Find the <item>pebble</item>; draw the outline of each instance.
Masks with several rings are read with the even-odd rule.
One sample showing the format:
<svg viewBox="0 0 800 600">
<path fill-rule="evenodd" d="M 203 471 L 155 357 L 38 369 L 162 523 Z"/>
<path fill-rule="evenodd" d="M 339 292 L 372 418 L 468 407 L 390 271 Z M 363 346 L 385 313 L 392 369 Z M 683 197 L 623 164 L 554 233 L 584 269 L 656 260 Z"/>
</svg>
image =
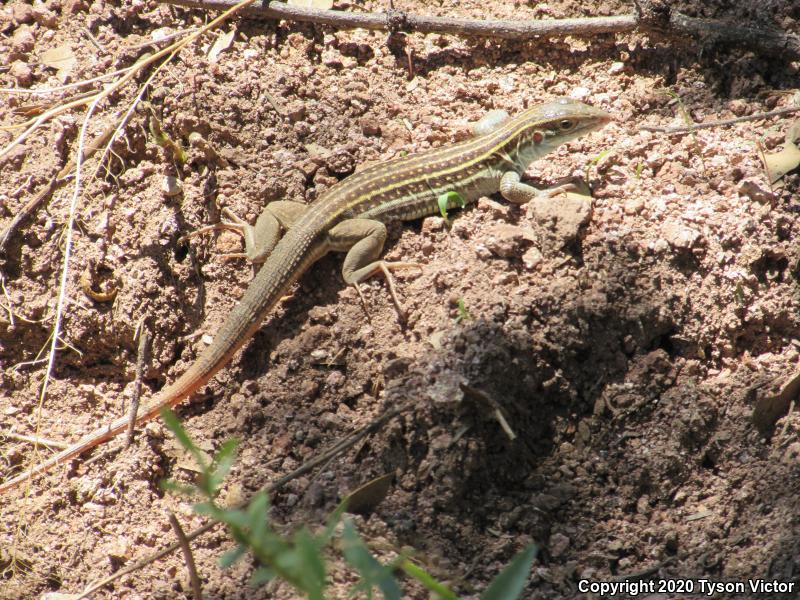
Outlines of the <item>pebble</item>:
<svg viewBox="0 0 800 600">
<path fill-rule="evenodd" d="M 376 118 L 370 117 L 362 117 L 359 121 L 362 133 L 367 136 L 379 136 L 381 132 L 380 122 Z"/>
<path fill-rule="evenodd" d="M 489 237 L 486 242 L 486 246 L 491 252 L 500 257 L 509 258 L 515 257 L 520 255 L 520 244 L 526 240 L 535 241 L 535 236 L 532 231 L 508 224 L 499 224 L 492 227 L 489 232 Z"/>
<path fill-rule="evenodd" d="M 306 107 L 304 103 L 300 101 L 296 101 L 289 104 L 286 109 L 286 115 L 292 123 L 296 123 L 304 119 L 306 115 Z"/>
<path fill-rule="evenodd" d="M 687 250 L 692 248 L 698 244 L 702 236 L 699 232 L 676 221 L 669 221 L 662 227 L 662 233 L 663 239 L 673 247 L 682 250 Z"/>
<path fill-rule="evenodd" d="M 645 206 L 644 201 L 640 198 L 634 198 L 626 202 L 624 206 L 624 211 L 626 215 L 635 215 L 641 213 Z"/>
<path fill-rule="evenodd" d="M 176 177 L 172 176 L 165 176 L 162 185 L 162 190 L 163 194 L 167 197 L 173 197 L 179 195 L 182 191 L 182 187 L 180 181 Z"/>
<path fill-rule="evenodd" d="M 568 548 L 570 544 L 570 539 L 566 536 L 560 533 L 555 533 L 550 536 L 548 546 L 550 555 L 555 558 L 563 554 Z"/>
<path fill-rule="evenodd" d="M 20 61 L 14 61 L 9 70 L 10 75 L 15 78 L 16 82 L 19 87 L 29 87 L 32 82 L 32 70 L 26 62 Z"/>
<path fill-rule="evenodd" d="M 623 62 L 613 62 L 608 71 L 609 74 L 614 75 L 622 73 L 624 71 L 625 65 Z"/>
<path fill-rule="evenodd" d="M 21 26 L 16 30 L 11 39 L 11 44 L 12 52 L 23 53 L 28 53 L 34 48 L 35 42 L 35 38 L 32 32 L 28 26 Z"/>
<path fill-rule="evenodd" d="M 532 270 L 541 263 L 543 259 L 543 255 L 540 249 L 536 247 L 530 247 L 522 256 L 522 260 L 524 265 L 527 270 Z"/>
<path fill-rule="evenodd" d="M 751 177 L 742 180 L 737 187 L 737 192 L 741 195 L 745 196 L 756 202 L 770 204 L 776 200 L 775 194 L 765 187 L 765 183 L 758 178 Z"/>
<path fill-rule="evenodd" d="M 50 29 L 56 28 L 58 21 L 56 15 L 52 12 L 43 7 L 36 7 L 33 11 L 33 17 L 36 22 L 43 27 Z"/>
<path fill-rule="evenodd" d="M 13 20 L 19 25 L 32 23 L 34 20 L 34 8 L 30 5 L 23 2 L 15 4 L 11 7 Z"/>
</svg>

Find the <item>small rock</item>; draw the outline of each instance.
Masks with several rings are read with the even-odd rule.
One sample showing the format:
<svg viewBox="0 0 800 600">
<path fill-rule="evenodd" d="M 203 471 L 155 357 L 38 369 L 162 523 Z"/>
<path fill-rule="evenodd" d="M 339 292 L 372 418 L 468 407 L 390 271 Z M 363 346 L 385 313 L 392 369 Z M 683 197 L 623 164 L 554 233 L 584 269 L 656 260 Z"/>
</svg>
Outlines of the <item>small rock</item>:
<svg viewBox="0 0 800 600">
<path fill-rule="evenodd" d="M 776 200 L 776 196 L 769 189 L 764 188 L 761 180 L 757 178 L 745 178 L 739 184 L 737 190 L 740 195 L 747 196 L 752 200 L 764 204 L 771 204 Z"/>
<path fill-rule="evenodd" d="M 83 11 L 85 11 L 89 8 L 84 0 L 65 0 L 62 6 L 62 14 L 73 15 Z"/>
<path fill-rule="evenodd" d="M 313 361 L 319 362 L 327 359 L 329 355 L 327 351 L 319 348 L 311 351 L 310 356 Z"/>
<path fill-rule="evenodd" d="M 306 107 L 304 103 L 299 101 L 296 101 L 289 104 L 286 109 L 286 115 L 292 123 L 298 122 L 304 119 L 306 115 Z"/>
<path fill-rule="evenodd" d="M 342 58 L 340 53 L 334 49 L 328 48 L 323 51 L 321 59 L 322 60 L 322 64 L 328 67 L 337 69 L 343 66 L 342 62 Z"/>
<path fill-rule="evenodd" d="M 355 169 L 356 163 L 355 157 L 349 152 L 343 149 L 333 151 L 325 160 L 325 165 L 330 172 L 340 175 L 344 175 L 352 173 Z"/>
<path fill-rule="evenodd" d="M 32 70 L 26 62 L 20 61 L 14 61 L 11 66 L 9 72 L 12 77 L 14 77 L 19 87 L 29 87 L 32 81 Z"/>
<path fill-rule="evenodd" d="M 307 179 L 311 179 L 316 173 L 320 166 L 317 161 L 313 160 L 306 160 L 297 165 L 298 168 L 303 174 Z"/>
<path fill-rule="evenodd" d="M 162 185 L 162 190 L 163 194 L 167 197 L 173 197 L 179 195 L 182 191 L 182 187 L 180 181 L 176 177 L 172 176 L 165 176 Z"/>
<path fill-rule="evenodd" d="M 483 197 L 478 200 L 477 205 L 478 210 L 490 213 L 494 218 L 501 218 L 507 216 L 509 211 L 509 206 L 497 202 L 486 197 Z"/>
<path fill-rule="evenodd" d="M 554 533 L 550 538 L 548 545 L 551 556 L 555 558 L 562 555 L 568 548 L 570 544 L 570 539 L 566 536 L 560 533 Z"/>
<path fill-rule="evenodd" d="M 740 99 L 735 99 L 730 102 L 728 106 L 731 111 L 738 117 L 745 115 L 747 111 L 747 103 Z"/>
<path fill-rule="evenodd" d="M 437 216 L 431 216 L 424 219 L 422 223 L 422 234 L 428 234 L 437 231 L 443 231 L 445 224 L 444 218 Z"/>
<path fill-rule="evenodd" d="M 39 6 L 39 7 L 34 8 L 33 15 L 34 20 L 40 25 L 51 30 L 57 26 L 57 18 L 55 14 L 43 7 Z"/>
<path fill-rule="evenodd" d="M 538 265 L 542 262 L 543 258 L 542 251 L 536 247 L 532 247 L 526 250 L 522 256 L 522 261 L 526 269 L 532 270 Z"/>
<path fill-rule="evenodd" d="M 585 99 L 591 95 L 591 90 L 585 87 L 580 86 L 573 89 L 569 95 L 572 99 L 581 101 Z"/>
<path fill-rule="evenodd" d="M 35 47 L 35 38 L 29 26 L 21 26 L 16 30 L 11 39 L 11 43 L 12 53 L 28 53 Z"/>
<path fill-rule="evenodd" d="M 640 198 L 634 198 L 626 202 L 624 206 L 624 211 L 626 215 L 635 215 L 641 213 L 644 208 L 644 201 Z"/>
<path fill-rule="evenodd" d="M 505 224 L 499 224 L 492 227 L 489 231 L 490 236 L 485 243 L 487 248 L 494 254 L 505 258 L 509 258 L 518 256 L 522 253 L 521 248 L 521 244 L 525 241 L 535 241 L 535 236 L 531 230 L 527 230 L 513 225 Z"/>
<path fill-rule="evenodd" d="M 32 23 L 34 20 L 34 10 L 32 6 L 24 2 L 13 4 L 11 8 L 13 20 L 19 25 Z"/>
<path fill-rule="evenodd" d="M 369 136 L 379 136 L 381 132 L 380 122 L 376 118 L 372 117 L 362 117 L 359 121 L 360 126 L 363 134 Z"/>
<path fill-rule="evenodd" d="M 800 442 L 792 442 L 786 449 L 782 457 L 782 462 L 789 466 L 795 466 L 800 464 Z"/>
<path fill-rule="evenodd" d="M 469 239 L 471 235 L 471 229 L 464 219 L 456 219 L 453 223 L 450 229 L 452 234 L 462 239 Z M 488 253 L 488 250 L 485 245 L 481 244 L 482 249 Z"/>
<path fill-rule="evenodd" d="M 609 74 L 614 75 L 624 72 L 623 71 L 626 65 L 622 62 L 613 62 L 608 71 Z"/>
<path fill-rule="evenodd" d="M 592 202 L 590 197 L 572 193 L 557 196 L 548 201 L 541 202 L 535 201 L 528 203 L 526 212 L 544 226 L 548 226 L 554 232 L 555 236 L 564 245 L 577 238 L 581 227 L 588 223 L 591 218 L 592 210 Z"/>
<path fill-rule="evenodd" d="M 699 232 L 676 221 L 669 221 L 662 227 L 662 233 L 663 239 L 673 247 L 682 250 L 688 250 L 697 245 L 702 236 Z"/>
</svg>

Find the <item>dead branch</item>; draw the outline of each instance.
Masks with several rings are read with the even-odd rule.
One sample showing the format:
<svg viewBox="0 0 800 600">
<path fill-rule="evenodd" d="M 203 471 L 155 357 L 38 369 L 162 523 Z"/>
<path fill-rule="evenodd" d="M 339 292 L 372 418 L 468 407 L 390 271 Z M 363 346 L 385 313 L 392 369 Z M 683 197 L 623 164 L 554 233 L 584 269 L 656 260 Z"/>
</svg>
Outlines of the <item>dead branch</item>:
<svg viewBox="0 0 800 600">
<path fill-rule="evenodd" d="M 189 541 L 179 522 L 173 513 L 169 511 L 168 517 L 184 556 L 184 560 L 188 571 L 194 600 L 202 600 L 202 589 L 200 579 L 196 568 L 196 564 L 191 549 Z"/>
<path fill-rule="evenodd" d="M 399 11 L 391 11 L 383 13 L 349 12 L 334 10 L 320 10 L 291 6 L 283 2 L 274 1 L 263 5 L 253 5 L 242 11 L 246 14 L 268 18 L 317 23 L 344 29 L 360 28 L 369 30 L 412 31 L 423 33 L 446 33 L 458 35 L 490 37 L 508 39 L 526 39 L 538 36 L 562 36 L 571 35 L 580 36 L 633 30 L 637 26 L 634 16 L 563 19 L 546 21 L 540 20 L 517 21 L 499 20 L 476 20 L 416 15 Z M 235 0 L 161 0 L 167 3 L 190 8 L 198 8 L 206 10 L 224 10 L 235 4 Z"/>
<path fill-rule="evenodd" d="M 602 33 L 625 33 L 637 30 L 647 33 L 655 33 L 670 37 L 686 37 L 718 44 L 729 44 L 771 55 L 781 55 L 786 61 L 800 58 L 800 36 L 773 29 L 739 25 L 719 20 L 694 18 L 672 10 L 657 0 L 640 1 L 637 14 L 604 17 L 544 20 L 476 20 L 426 16 L 394 11 L 383 13 L 348 12 L 333 10 L 319 10 L 290 6 L 283 2 L 274 1 L 261 5 L 255 4 L 245 9 L 244 13 L 253 16 L 323 24 L 343 29 L 360 28 L 365 29 L 428 33 L 441 33 L 470 36 L 525 40 L 537 37 L 571 36 L 588 37 Z M 161 0 L 170 4 L 207 10 L 225 10 L 236 4 L 236 0 Z"/>
<path fill-rule="evenodd" d="M 800 107 L 787 107 L 781 109 L 734 118 L 701 123 L 697 123 L 690 125 L 670 127 L 643 126 L 638 129 L 641 131 L 645 131 L 669 134 L 682 134 L 698 130 L 720 127 L 751 121 L 759 120 L 796 113 L 800 111 Z"/>
</svg>

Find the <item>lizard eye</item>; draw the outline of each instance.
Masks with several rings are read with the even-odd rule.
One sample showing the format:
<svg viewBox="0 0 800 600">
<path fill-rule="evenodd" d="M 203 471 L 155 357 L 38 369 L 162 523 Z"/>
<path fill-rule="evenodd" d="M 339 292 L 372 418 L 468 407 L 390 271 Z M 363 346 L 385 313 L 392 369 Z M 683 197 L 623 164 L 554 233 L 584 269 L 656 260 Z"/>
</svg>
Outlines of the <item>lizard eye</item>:
<svg viewBox="0 0 800 600">
<path fill-rule="evenodd" d="M 565 119 L 560 122 L 560 128 L 565 131 L 569 130 L 573 128 L 575 124 L 575 122 L 569 119 Z"/>
</svg>

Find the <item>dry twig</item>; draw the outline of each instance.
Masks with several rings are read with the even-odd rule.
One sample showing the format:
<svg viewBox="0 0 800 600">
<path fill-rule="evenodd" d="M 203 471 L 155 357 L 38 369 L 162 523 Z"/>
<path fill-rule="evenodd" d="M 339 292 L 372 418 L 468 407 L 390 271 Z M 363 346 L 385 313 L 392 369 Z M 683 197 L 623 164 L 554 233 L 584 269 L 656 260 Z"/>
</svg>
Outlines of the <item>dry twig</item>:
<svg viewBox="0 0 800 600">
<path fill-rule="evenodd" d="M 644 126 L 640 127 L 640 131 L 646 131 L 669 134 L 680 134 L 692 132 L 697 130 L 721 127 L 744 122 L 759 120 L 790 114 L 800 111 L 800 106 L 778 109 L 767 112 L 754 114 L 736 118 L 672 127 L 666 127 Z"/>
<path fill-rule="evenodd" d="M 148 359 L 150 339 L 150 333 L 144 317 L 139 326 L 139 340 L 133 396 L 129 413 L 129 422 L 127 436 L 126 446 L 130 446 L 134 440 L 136 420 L 140 402 L 142 382 L 144 372 Z"/>
<path fill-rule="evenodd" d="M 665 4 L 651 0 L 641 0 L 636 14 L 604 17 L 544 20 L 476 20 L 416 15 L 397 11 L 382 13 L 358 13 L 333 10 L 318 10 L 298 7 L 275 1 L 247 8 L 244 13 L 269 18 L 318 23 L 345 29 L 353 28 L 428 33 L 437 33 L 496 38 L 528 40 L 537 37 L 569 36 L 588 37 L 603 33 L 626 33 L 635 30 L 675 37 L 683 37 L 746 48 L 769 55 L 780 56 L 787 61 L 800 59 L 800 36 L 782 32 L 776 28 L 770 29 L 739 25 L 719 20 L 693 18 L 671 9 Z M 211 10 L 224 10 L 235 4 L 235 0 L 164 0 L 169 3 L 181 6 Z"/>
<path fill-rule="evenodd" d="M 180 524 L 174 514 L 169 511 L 168 516 L 171 525 L 178 539 L 178 543 L 182 551 L 189 576 L 194 600 L 202 600 L 202 589 L 195 562 L 188 539 Z"/>
</svg>

